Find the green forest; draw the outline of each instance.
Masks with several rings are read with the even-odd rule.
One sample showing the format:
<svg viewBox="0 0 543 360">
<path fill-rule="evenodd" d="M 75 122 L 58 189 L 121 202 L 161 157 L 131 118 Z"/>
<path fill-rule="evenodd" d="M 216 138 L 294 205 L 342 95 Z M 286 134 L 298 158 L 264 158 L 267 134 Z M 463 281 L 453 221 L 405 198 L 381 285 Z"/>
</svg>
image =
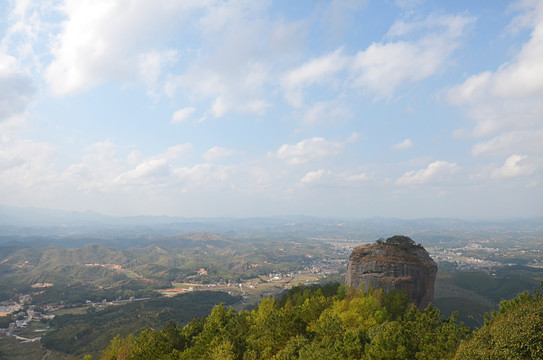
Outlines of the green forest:
<svg viewBox="0 0 543 360">
<path fill-rule="evenodd" d="M 101 310 L 97 310 L 93 307 L 88 307 L 85 315 L 72 315 L 68 314 L 56 317 L 48 323 L 54 330 L 42 337 L 41 342 L 45 348 L 68 354 L 78 355 L 91 353 L 95 354 L 105 348 L 111 339 L 117 334 L 126 335 L 137 332 L 145 328 L 161 328 L 170 321 L 186 324 L 196 317 L 202 317 L 208 314 L 216 303 L 221 303 L 229 305 L 240 301 L 240 297 L 231 296 L 223 292 L 200 291 L 169 298 L 164 297 L 135 302 L 120 306 L 111 306 Z"/>
<path fill-rule="evenodd" d="M 443 317 L 437 308 L 430 306 L 423 311 L 416 308 L 403 292 L 392 292 L 385 294 L 380 290 L 357 291 L 338 284 L 311 287 L 297 286 L 278 299 L 264 298 L 255 309 L 237 312 L 223 304 L 214 307 L 210 314 L 203 319 L 196 318 L 182 328 L 171 320 L 162 330 L 144 330 L 137 335 L 115 336 L 101 355 L 101 360 L 140 359 L 217 359 L 226 360 L 273 359 L 277 360 L 298 359 L 529 359 L 543 358 L 543 295 L 538 291 L 523 293 L 511 300 L 503 300 L 498 310 L 485 316 L 485 325 L 473 331 L 457 321 L 456 313 L 448 318 Z"/>
</svg>

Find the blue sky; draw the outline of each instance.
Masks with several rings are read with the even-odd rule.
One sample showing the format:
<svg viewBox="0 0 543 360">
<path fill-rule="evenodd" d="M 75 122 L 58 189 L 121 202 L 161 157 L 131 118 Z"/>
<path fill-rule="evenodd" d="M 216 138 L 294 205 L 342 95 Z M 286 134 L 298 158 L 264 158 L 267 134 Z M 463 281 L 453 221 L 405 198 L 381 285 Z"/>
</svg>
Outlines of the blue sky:
<svg viewBox="0 0 543 360">
<path fill-rule="evenodd" d="M 422 217 L 494 218 L 543 216 L 543 3 L 539 1 L 429 1 L 419 0 L 375 1 L 273 1 L 19 0 L 0 3 L 0 205 L 49 208 L 123 215 L 227 216 L 240 217 L 298 214 L 324 216 L 417 218 Z"/>
</svg>

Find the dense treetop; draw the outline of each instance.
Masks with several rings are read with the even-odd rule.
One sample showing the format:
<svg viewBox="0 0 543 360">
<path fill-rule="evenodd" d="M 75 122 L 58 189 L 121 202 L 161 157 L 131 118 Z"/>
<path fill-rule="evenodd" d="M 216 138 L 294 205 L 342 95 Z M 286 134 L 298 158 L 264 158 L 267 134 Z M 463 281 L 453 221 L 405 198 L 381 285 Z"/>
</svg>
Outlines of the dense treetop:
<svg viewBox="0 0 543 360">
<path fill-rule="evenodd" d="M 115 337 L 101 356 L 101 360 L 126 359 L 229 359 L 233 360 L 266 359 L 282 360 L 293 359 L 469 359 L 516 359 L 543 358 L 543 295 L 524 293 L 515 299 L 502 302 L 499 311 L 488 317 L 485 325 L 471 334 L 465 326 L 456 322 L 456 314 L 447 319 L 440 315 L 439 310 L 430 306 L 422 312 L 411 304 L 403 292 L 392 292 L 385 295 L 380 290 L 358 291 L 338 285 L 328 285 L 323 287 L 295 287 L 280 299 L 264 298 L 256 309 L 238 312 L 223 305 L 216 306 L 205 319 L 195 319 L 181 328 L 171 321 L 164 329 L 157 331 L 145 330 L 136 336 Z"/>
<path fill-rule="evenodd" d="M 146 330 L 135 337 L 115 337 L 102 355 L 102 359 L 282 359 L 374 359 L 450 358 L 461 340 L 467 337 L 468 329 L 462 325 L 458 325 L 454 316 L 449 319 L 442 317 L 436 308 L 430 307 L 422 312 L 412 305 L 404 293 L 394 292 L 384 295 L 381 290 L 357 291 L 337 285 L 330 285 L 320 288 L 296 287 L 279 300 L 264 298 L 254 310 L 238 312 L 221 305 L 214 308 L 210 315 L 203 320 L 196 319 L 181 329 L 171 322 L 161 331 Z"/>
<path fill-rule="evenodd" d="M 414 240 L 407 236 L 401 235 L 395 235 L 391 237 L 390 237 L 385 240 L 379 238 L 376 242 L 377 245 L 385 245 L 396 246 L 403 249 L 416 248 L 422 248 L 421 244 L 416 244 Z"/>
</svg>

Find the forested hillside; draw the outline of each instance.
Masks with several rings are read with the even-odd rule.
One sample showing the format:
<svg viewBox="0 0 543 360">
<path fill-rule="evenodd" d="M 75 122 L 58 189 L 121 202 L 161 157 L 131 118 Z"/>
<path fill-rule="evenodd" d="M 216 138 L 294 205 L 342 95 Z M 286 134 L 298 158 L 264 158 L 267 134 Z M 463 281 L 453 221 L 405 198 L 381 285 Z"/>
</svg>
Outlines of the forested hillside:
<svg viewBox="0 0 543 360">
<path fill-rule="evenodd" d="M 534 359 L 543 356 L 543 296 L 537 292 L 533 296 L 526 292 L 509 301 L 502 301 L 499 311 L 488 316 L 485 326 L 471 333 L 467 326 L 457 323 L 455 315 L 447 319 L 440 315 L 439 310 L 431 306 L 422 312 L 411 304 L 403 293 L 393 292 L 385 295 L 379 290 L 371 290 L 365 293 L 337 285 L 314 288 L 297 287 L 278 300 L 266 298 L 252 311 L 237 312 L 222 305 L 216 306 L 204 320 L 196 319 L 184 327 L 179 327 L 171 321 L 164 329 L 157 331 L 145 330 L 137 336 L 115 337 L 101 356 L 101 360 L 126 359 L 284 359 L 499 359 Z"/>
<path fill-rule="evenodd" d="M 170 298 L 159 298 L 135 302 L 120 306 L 112 306 L 95 312 L 93 307 L 87 308 L 87 313 L 82 315 L 64 315 L 55 317 L 49 324 L 56 329 L 42 337 L 42 343 L 45 348 L 67 354 L 76 355 L 97 353 L 105 348 L 111 338 L 118 334 L 125 336 L 131 333 L 136 333 L 145 328 L 162 328 L 170 321 L 174 321 L 179 324 L 186 324 L 196 317 L 202 317 L 208 314 L 216 303 L 222 303 L 230 305 L 240 301 L 240 297 L 234 297 L 222 292 L 201 291 L 184 294 Z"/>
</svg>

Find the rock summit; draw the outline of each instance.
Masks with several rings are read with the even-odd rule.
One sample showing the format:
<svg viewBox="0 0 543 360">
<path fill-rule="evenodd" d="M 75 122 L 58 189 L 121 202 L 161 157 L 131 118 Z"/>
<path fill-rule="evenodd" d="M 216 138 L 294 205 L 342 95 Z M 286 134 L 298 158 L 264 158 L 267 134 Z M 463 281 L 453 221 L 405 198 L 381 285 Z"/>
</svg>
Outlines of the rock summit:
<svg viewBox="0 0 543 360">
<path fill-rule="evenodd" d="M 413 303 L 420 309 L 425 309 L 433 299 L 435 281 L 437 270 L 437 266 L 425 249 L 406 236 L 397 235 L 385 240 L 380 239 L 376 243 L 362 246 L 355 248 L 350 256 L 346 274 L 346 285 L 359 289 L 364 288 L 382 289 L 386 293 L 394 290 L 406 292 Z"/>
</svg>

